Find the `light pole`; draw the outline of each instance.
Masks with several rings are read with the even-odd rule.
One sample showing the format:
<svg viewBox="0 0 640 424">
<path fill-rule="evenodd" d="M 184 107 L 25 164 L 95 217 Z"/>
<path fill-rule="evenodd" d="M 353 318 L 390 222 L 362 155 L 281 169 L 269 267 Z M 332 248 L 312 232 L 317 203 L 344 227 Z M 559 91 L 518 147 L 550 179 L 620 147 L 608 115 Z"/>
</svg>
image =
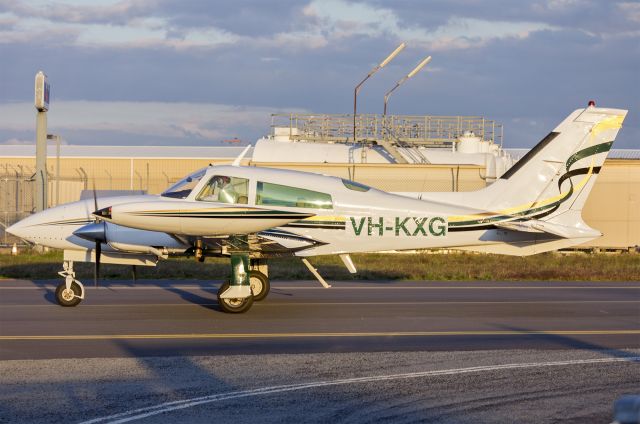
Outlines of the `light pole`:
<svg viewBox="0 0 640 424">
<path fill-rule="evenodd" d="M 425 66 L 431 61 L 432 57 L 428 56 L 419 63 L 413 70 L 400 80 L 396 84 L 393 88 L 386 93 L 384 97 L 384 108 L 383 115 L 386 116 L 387 112 L 387 106 L 388 100 L 393 91 L 395 90 L 407 80 L 414 76 L 416 74 Z"/>
<path fill-rule="evenodd" d="M 354 144 L 356 141 L 356 127 L 357 105 L 357 96 L 360 89 L 364 82 L 367 80 L 379 70 L 388 64 L 392 60 L 406 47 L 406 43 L 403 42 L 389 55 L 378 65 L 372 69 L 364 79 L 355 87 L 354 92 L 354 102 L 353 125 L 353 138 Z"/>
<path fill-rule="evenodd" d="M 41 211 L 47 208 L 48 203 L 47 196 L 48 187 L 46 165 L 46 157 L 47 111 L 49 110 L 50 88 L 46 75 L 41 70 L 36 74 L 35 81 L 35 96 L 34 103 L 37 111 L 36 124 L 36 172 L 35 176 L 36 186 L 36 203 L 35 208 L 37 212 Z"/>
<path fill-rule="evenodd" d="M 51 134 L 47 134 L 47 140 L 56 140 L 56 196 L 55 203 L 57 207 L 59 204 L 59 196 L 60 188 L 59 190 L 60 182 L 60 142 L 61 138 L 59 135 Z"/>
</svg>

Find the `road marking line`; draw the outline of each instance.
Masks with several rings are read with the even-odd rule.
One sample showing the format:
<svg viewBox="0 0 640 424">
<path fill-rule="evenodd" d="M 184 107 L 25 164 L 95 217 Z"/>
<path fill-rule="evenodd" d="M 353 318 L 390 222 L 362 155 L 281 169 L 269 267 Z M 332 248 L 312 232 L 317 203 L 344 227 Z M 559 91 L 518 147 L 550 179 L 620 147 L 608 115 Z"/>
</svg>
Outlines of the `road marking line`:
<svg viewBox="0 0 640 424">
<path fill-rule="evenodd" d="M 168 412 L 194 407 L 204 404 L 233 399 L 267 395 L 341 385 L 410 379 L 437 376 L 445 376 L 508 370 L 581 365 L 604 364 L 623 362 L 640 362 L 640 357 L 635 356 L 624 358 L 605 358 L 529 363 L 519 363 L 461 368 L 386 375 L 371 376 L 293 384 L 288 385 L 270 386 L 260 388 L 227 392 L 158 404 L 153 406 L 135 409 L 107 416 L 95 418 L 79 424 L 96 424 L 106 422 L 113 424 L 120 424 L 142 419 Z"/>
<path fill-rule="evenodd" d="M 468 304 L 487 304 L 491 305 L 510 304 L 598 304 L 602 303 L 625 304 L 629 304 L 640 303 L 640 300 L 591 300 L 541 301 L 418 301 L 396 302 L 297 302 L 293 300 L 290 302 L 274 302 L 262 303 L 255 305 L 260 307 L 267 306 L 337 306 L 344 305 L 355 306 L 359 305 L 368 306 L 401 305 L 436 305 L 441 304 L 445 305 Z M 184 301 L 188 303 L 132 303 L 110 304 L 83 304 L 83 308 L 104 307 L 162 307 L 169 306 L 173 307 L 180 306 L 184 307 L 213 306 L 218 305 L 218 303 L 199 303 Z M 4 308 L 44 307 L 51 308 L 58 308 L 58 305 L 50 304 L 9 304 L 5 305 L 0 305 Z"/>
<path fill-rule="evenodd" d="M 0 341 L 51 340 L 95 340 L 148 339 L 238 339 L 261 338 L 309 338 L 332 337 L 427 337 L 450 336 L 488 336 L 563 335 L 640 335 L 640 330 L 529 330 L 518 331 L 513 330 L 446 331 L 402 332 L 330 332 L 314 333 L 310 332 L 274 333 L 204 333 L 182 334 L 130 334 L 76 335 L 12 335 L 0 336 Z"/>
</svg>

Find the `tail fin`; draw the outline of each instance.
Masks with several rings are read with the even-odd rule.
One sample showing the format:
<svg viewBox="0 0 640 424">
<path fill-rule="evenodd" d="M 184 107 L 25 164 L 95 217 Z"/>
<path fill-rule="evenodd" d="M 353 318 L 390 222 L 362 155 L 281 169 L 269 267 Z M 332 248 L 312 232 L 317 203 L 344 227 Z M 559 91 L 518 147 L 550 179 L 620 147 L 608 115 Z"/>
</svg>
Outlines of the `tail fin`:
<svg viewBox="0 0 640 424">
<path fill-rule="evenodd" d="M 582 209 L 598 174 L 627 113 L 626 110 L 589 107 L 574 112 L 510 169 L 497 181 L 485 189 L 465 193 L 464 206 L 487 211 L 479 214 L 448 217 L 450 231 L 496 227 L 511 230 L 517 234 L 507 240 L 487 236 L 484 243 L 462 247 L 467 250 L 518 255 L 527 255 L 576 245 L 600 236 L 600 232 L 589 227 L 582 219 Z"/>
<path fill-rule="evenodd" d="M 512 217 L 542 219 L 565 225 L 571 224 L 561 216 L 572 210 L 572 218 L 579 217 L 591 189 L 627 113 L 626 110 L 590 107 L 575 111 L 493 184 L 481 191 L 485 209 Z"/>
<path fill-rule="evenodd" d="M 485 236 L 482 243 L 460 247 L 459 249 L 515 255 L 528 255 L 577 245 L 600 236 L 600 232 L 589 227 L 582 219 L 582 209 L 600 170 L 627 113 L 626 110 L 589 107 L 574 112 L 500 178 L 490 186 L 466 197 L 467 205 L 487 211 L 481 214 L 449 217 L 449 231 L 459 229 L 496 227 L 513 231 L 503 237 L 497 233 Z"/>
</svg>

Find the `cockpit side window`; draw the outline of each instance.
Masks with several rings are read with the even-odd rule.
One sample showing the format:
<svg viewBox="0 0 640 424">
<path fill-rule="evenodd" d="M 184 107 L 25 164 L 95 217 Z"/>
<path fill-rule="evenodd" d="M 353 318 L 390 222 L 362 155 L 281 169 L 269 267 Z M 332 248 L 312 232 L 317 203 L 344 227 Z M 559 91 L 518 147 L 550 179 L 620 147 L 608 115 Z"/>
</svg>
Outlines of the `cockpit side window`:
<svg viewBox="0 0 640 424">
<path fill-rule="evenodd" d="M 248 204 L 248 190 L 249 180 L 244 178 L 214 175 L 202 189 L 196 198 L 199 201 L 204 201 L 225 203 L 234 204 Z"/>
<path fill-rule="evenodd" d="M 281 206 L 304 208 L 327 209 L 333 209 L 332 197 L 328 194 L 305 189 L 258 181 L 257 186 L 256 205 Z"/>
<path fill-rule="evenodd" d="M 194 187 L 198 184 L 206 172 L 206 168 L 197 171 L 193 173 L 181 180 L 176 183 L 163 192 L 160 196 L 174 198 L 183 199 L 189 196 Z"/>
</svg>

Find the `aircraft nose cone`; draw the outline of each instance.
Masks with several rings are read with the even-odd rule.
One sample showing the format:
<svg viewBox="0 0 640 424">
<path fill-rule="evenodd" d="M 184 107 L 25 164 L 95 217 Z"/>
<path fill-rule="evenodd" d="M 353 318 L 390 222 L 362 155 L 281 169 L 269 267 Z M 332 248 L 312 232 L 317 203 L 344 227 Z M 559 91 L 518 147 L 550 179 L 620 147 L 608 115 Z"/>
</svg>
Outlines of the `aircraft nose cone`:
<svg viewBox="0 0 640 424">
<path fill-rule="evenodd" d="M 100 218 L 107 219 L 111 219 L 112 217 L 112 213 L 111 215 L 112 209 L 110 205 L 109 207 L 103 208 L 93 212 L 93 216 L 94 215 Z"/>
<path fill-rule="evenodd" d="M 104 223 L 98 222 L 100 223 L 91 223 L 84 226 L 73 232 L 74 235 L 83 239 L 90 241 L 97 241 L 106 242 L 106 233 Z"/>
<path fill-rule="evenodd" d="M 24 227 L 19 223 L 21 222 L 18 222 L 8 227 L 5 231 L 8 233 L 13 235 L 17 237 L 23 238 L 22 231 L 20 230 Z"/>
</svg>

